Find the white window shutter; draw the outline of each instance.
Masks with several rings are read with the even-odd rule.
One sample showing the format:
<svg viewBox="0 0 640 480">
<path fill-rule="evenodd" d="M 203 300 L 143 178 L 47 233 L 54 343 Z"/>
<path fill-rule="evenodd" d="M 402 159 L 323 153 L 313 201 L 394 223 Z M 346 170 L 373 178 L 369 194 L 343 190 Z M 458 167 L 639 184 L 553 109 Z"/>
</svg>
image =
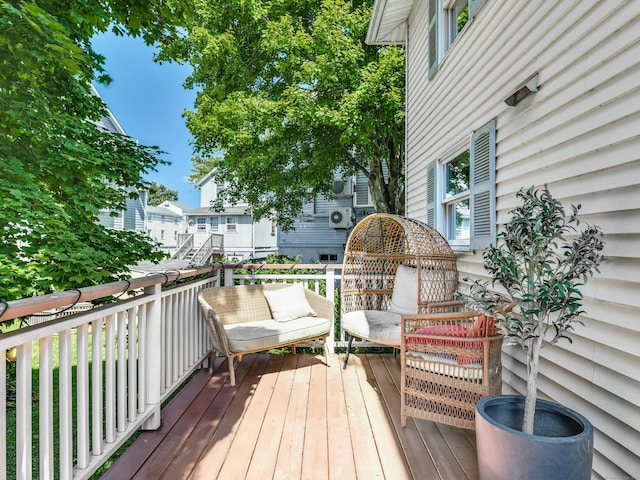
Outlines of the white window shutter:
<svg viewBox="0 0 640 480">
<path fill-rule="evenodd" d="M 469 10 L 468 13 L 469 18 L 472 18 L 479 7 L 482 4 L 483 0 L 469 0 L 468 3 Z"/>
<path fill-rule="evenodd" d="M 470 190 L 471 200 L 471 249 L 483 249 L 495 242 L 496 229 L 495 184 L 495 172 L 496 124 L 494 120 L 473 133 L 471 141 L 471 186 Z"/>
<path fill-rule="evenodd" d="M 427 187 L 426 198 L 427 203 L 426 208 L 427 215 L 426 224 L 436 229 L 436 202 L 437 198 L 436 193 L 436 162 L 432 162 L 427 168 L 427 172 L 426 187 Z"/>
<path fill-rule="evenodd" d="M 435 72 L 438 65 L 438 43 L 437 39 L 438 35 L 438 0 L 429 0 L 428 5 L 428 50 L 427 48 L 428 56 L 428 78 L 430 79 Z"/>
</svg>

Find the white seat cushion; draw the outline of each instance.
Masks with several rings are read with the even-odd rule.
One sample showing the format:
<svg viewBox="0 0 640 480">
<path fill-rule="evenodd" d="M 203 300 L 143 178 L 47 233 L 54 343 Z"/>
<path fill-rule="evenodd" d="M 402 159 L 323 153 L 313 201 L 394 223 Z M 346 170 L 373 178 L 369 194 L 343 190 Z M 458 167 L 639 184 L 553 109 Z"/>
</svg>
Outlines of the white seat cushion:
<svg viewBox="0 0 640 480">
<path fill-rule="evenodd" d="M 324 318 L 308 316 L 289 321 L 277 321 L 272 319 L 224 325 L 225 330 L 228 336 L 230 349 L 233 353 L 258 351 L 271 348 L 276 345 L 285 345 L 309 338 L 319 337 L 330 332 L 332 321 Z"/>
<path fill-rule="evenodd" d="M 399 347 L 401 343 L 401 315 L 390 311 L 366 310 L 360 310 L 347 313 L 342 316 L 342 328 L 352 336 L 385 345 Z"/>
</svg>

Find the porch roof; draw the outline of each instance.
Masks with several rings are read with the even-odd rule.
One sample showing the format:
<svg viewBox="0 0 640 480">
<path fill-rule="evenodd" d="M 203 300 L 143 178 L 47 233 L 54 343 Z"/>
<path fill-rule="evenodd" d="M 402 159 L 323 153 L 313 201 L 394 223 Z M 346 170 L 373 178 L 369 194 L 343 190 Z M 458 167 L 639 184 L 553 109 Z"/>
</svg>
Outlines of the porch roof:
<svg viewBox="0 0 640 480">
<path fill-rule="evenodd" d="M 373 11 L 366 38 L 366 43 L 374 45 L 389 45 L 394 44 L 405 45 L 407 29 L 407 20 L 415 0 L 376 0 L 374 4 Z"/>
</svg>

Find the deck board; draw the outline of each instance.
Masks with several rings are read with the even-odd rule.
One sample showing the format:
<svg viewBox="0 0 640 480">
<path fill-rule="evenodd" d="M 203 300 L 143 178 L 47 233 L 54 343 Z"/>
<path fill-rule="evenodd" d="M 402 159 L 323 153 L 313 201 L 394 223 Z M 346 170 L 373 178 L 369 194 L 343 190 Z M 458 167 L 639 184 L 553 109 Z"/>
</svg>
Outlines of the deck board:
<svg viewBox="0 0 640 480">
<path fill-rule="evenodd" d="M 230 387 L 226 360 L 218 359 L 211 378 L 204 369 L 163 409 L 161 428 L 153 432 L 144 432 L 102 478 L 107 479 L 276 479 L 405 479 L 417 478 L 440 479 L 478 479 L 474 432 L 410 418 L 405 428 L 400 427 L 400 367 L 396 357 L 381 354 L 351 355 L 348 369 L 342 370 L 342 358 L 332 357 L 332 367 L 327 368 L 321 356 L 252 354 L 245 357 L 236 368 L 237 387 Z"/>
</svg>

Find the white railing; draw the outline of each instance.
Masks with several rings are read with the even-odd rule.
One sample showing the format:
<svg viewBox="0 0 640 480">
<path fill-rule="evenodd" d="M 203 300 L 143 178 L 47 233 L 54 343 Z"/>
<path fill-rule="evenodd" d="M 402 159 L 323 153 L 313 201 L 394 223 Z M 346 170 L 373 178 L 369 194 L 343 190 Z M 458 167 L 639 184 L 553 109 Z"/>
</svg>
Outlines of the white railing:
<svg viewBox="0 0 640 480">
<path fill-rule="evenodd" d="M 89 477 L 129 438 L 139 429 L 155 429 L 160 426 L 160 405 L 196 369 L 209 360 L 210 342 L 196 297 L 201 289 L 219 285 L 220 268 L 224 270 L 224 285 L 301 281 L 309 288 L 335 302 L 335 326 L 329 339 L 330 348 L 346 346 L 345 334 L 340 327 L 339 302 L 340 266 L 316 264 L 258 265 L 213 266 L 184 271 L 173 271 L 136 279 L 15 301 L 0 306 L 0 322 L 32 316 L 35 312 L 50 311 L 128 291 L 137 294 L 100 307 L 66 316 L 64 310 L 57 319 L 33 325 L 0 335 L 0 480 L 11 478 L 72 479 Z M 7 395 L 7 364 L 14 366 L 16 383 L 15 414 L 9 422 Z M 163 284 L 204 274 L 209 276 L 163 289 Z M 16 432 L 15 445 L 7 442 L 7 429 Z M 15 348 L 17 353 L 15 362 L 7 362 L 7 352 Z M 38 405 L 37 425 L 32 423 L 32 405 Z M 367 342 L 358 342 L 356 346 L 373 346 Z M 36 466 L 32 452 L 38 452 Z M 37 357 L 39 366 L 31 367 Z M 38 441 L 33 443 L 34 432 Z"/>
<path fill-rule="evenodd" d="M 217 285 L 219 277 L 218 266 L 163 274 L 39 297 L 32 297 L 0 305 L 1 322 L 79 302 L 121 294 L 125 289 L 137 294 L 106 305 L 0 335 L 0 479 L 14 478 L 69 479 L 90 477 L 137 429 L 157 429 L 160 425 L 160 405 L 191 373 L 208 359 L 210 343 L 197 300 L 199 290 Z M 7 366 L 15 368 L 15 406 L 8 406 Z M 208 273 L 205 278 L 163 289 L 162 283 Z M 8 431 L 15 431 L 15 443 L 7 441 Z M 32 422 L 34 405 L 38 409 L 37 424 Z M 15 361 L 7 362 L 7 351 L 15 354 Z M 33 452 L 38 452 L 35 466 Z"/>
</svg>

